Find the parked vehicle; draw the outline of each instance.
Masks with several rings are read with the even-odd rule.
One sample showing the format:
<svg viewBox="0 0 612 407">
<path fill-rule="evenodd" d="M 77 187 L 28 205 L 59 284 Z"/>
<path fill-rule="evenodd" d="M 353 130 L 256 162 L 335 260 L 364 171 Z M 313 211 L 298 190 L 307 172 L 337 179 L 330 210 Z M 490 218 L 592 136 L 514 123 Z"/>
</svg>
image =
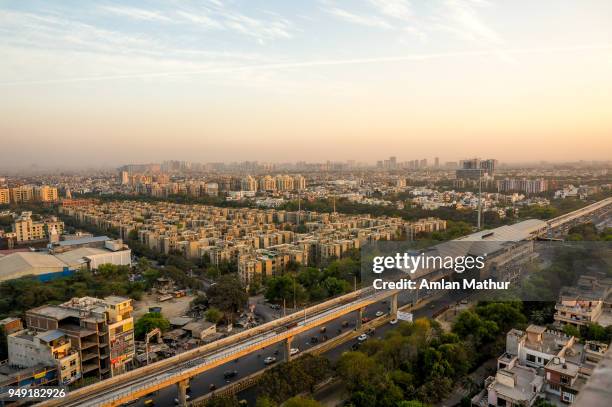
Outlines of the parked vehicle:
<svg viewBox="0 0 612 407">
<path fill-rule="evenodd" d="M 377 316 L 375 317 L 380 317 L 385 314 L 381 311 L 377 311 L 375 315 Z"/>
<path fill-rule="evenodd" d="M 361 335 L 356 339 L 360 342 L 363 342 L 367 340 L 368 339 L 368 335 L 367 334 L 363 334 Z"/>
<path fill-rule="evenodd" d="M 238 372 L 237 370 L 232 370 L 224 372 L 224 377 L 225 379 L 229 379 L 234 377 L 237 376 Z"/>
<path fill-rule="evenodd" d="M 300 351 L 300 349 L 298 348 L 291 348 L 290 351 L 290 356 L 293 356 L 299 353 Z"/>
<path fill-rule="evenodd" d="M 393 325 L 397 324 L 398 320 L 397 319 L 393 319 L 389 322 L 392 326 Z"/>
</svg>

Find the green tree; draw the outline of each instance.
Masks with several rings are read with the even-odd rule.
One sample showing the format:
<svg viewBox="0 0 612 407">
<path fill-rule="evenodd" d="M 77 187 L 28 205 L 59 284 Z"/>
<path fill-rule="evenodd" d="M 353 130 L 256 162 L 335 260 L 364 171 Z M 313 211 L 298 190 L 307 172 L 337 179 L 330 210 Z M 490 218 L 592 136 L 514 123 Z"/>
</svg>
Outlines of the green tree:
<svg viewBox="0 0 612 407">
<path fill-rule="evenodd" d="M 218 281 L 214 284 L 210 286 L 206 293 L 209 300 L 209 304 L 217 308 L 224 313 L 228 321 L 232 320 L 234 314 L 245 307 L 248 299 L 248 295 L 244 287 L 240 281 L 235 275 L 227 274 L 219 277 Z"/>
<path fill-rule="evenodd" d="M 207 310 L 205 314 L 206 320 L 212 323 L 218 323 L 223 317 L 223 313 L 218 309 L 214 307 L 212 307 Z"/>
<path fill-rule="evenodd" d="M 169 322 L 161 313 L 155 312 L 151 312 L 145 314 L 137 320 L 134 329 L 134 333 L 135 337 L 139 339 L 143 339 L 147 333 L 156 328 L 159 328 L 162 332 L 168 330 L 170 326 Z"/>
<path fill-rule="evenodd" d="M 580 337 L 580 332 L 577 328 L 572 325 L 568 324 L 567 324 L 563 327 L 563 331 L 566 335 L 571 336 Z"/>
<path fill-rule="evenodd" d="M 323 405 L 317 401 L 311 398 L 307 398 L 299 396 L 294 396 L 283 403 L 283 407 L 322 407 Z"/>
</svg>

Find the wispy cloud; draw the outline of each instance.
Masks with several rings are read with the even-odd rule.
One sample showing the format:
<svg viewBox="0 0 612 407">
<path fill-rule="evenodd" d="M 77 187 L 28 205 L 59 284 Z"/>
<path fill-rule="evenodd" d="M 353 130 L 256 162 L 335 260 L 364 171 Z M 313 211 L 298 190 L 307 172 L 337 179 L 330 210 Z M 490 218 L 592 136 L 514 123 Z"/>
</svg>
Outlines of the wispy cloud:
<svg viewBox="0 0 612 407">
<path fill-rule="evenodd" d="M 375 16 L 355 14 L 346 10 L 334 7 L 324 9 L 326 12 L 335 16 L 345 21 L 356 24 L 372 27 L 386 28 L 391 28 L 391 25 L 384 20 L 380 18 Z"/>
<path fill-rule="evenodd" d="M 231 73 L 262 71 L 273 71 L 317 67 L 348 65 L 359 65 L 388 63 L 411 62 L 468 57 L 496 57 L 500 50 L 492 49 L 481 49 L 468 51 L 449 52 L 368 58 L 338 59 L 328 59 L 290 62 L 286 62 L 215 67 L 214 66 L 201 69 L 154 72 L 131 73 L 106 75 L 24 81 L 0 82 L 2 86 L 26 84 L 45 84 L 112 80 L 131 79 L 141 79 L 165 77 L 226 74 Z M 591 44 L 562 47 L 502 49 L 502 52 L 508 55 L 528 55 L 578 52 L 599 50 L 608 51 L 612 50 L 612 44 Z"/>
<path fill-rule="evenodd" d="M 144 9 L 140 8 L 124 6 L 114 6 L 106 5 L 98 7 L 104 12 L 123 17 L 131 18 L 131 19 L 148 21 L 167 22 L 172 20 L 158 11 Z"/>
<path fill-rule="evenodd" d="M 445 5 L 448 13 L 447 17 L 454 32 L 466 38 L 476 41 L 483 42 L 489 44 L 499 44 L 504 43 L 497 32 L 488 25 L 485 22 L 479 15 L 477 11 L 477 7 L 487 6 L 490 4 L 483 0 L 446 0 Z"/>
<path fill-rule="evenodd" d="M 382 14 L 386 16 L 405 21 L 412 21 L 414 16 L 410 3 L 406 0 L 369 0 L 370 3 Z"/>
</svg>

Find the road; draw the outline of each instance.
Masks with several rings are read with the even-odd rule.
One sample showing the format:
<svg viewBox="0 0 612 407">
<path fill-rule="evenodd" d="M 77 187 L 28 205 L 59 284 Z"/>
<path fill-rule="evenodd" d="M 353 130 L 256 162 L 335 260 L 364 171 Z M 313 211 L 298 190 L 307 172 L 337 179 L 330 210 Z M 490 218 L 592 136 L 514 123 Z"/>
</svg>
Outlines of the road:
<svg viewBox="0 0 612 407">
<path fill-rule="evenodd" d="M 279 343 L 213 369 L 192 378 L 190 382 L 189 394 L 191 398 L 197 398 L 209 392 L 211 384 L 219 388 L 231 382 L 265 368 L 264 359 L 269 356 L 275 356 L 279 362 L 285 359 L 284 343 Z M 413 311 L 415 318 L 430 317 L 437 311 L 448 305 L 456 302 L 467 294 L 454 291 L 438 299 L 434 300 Z M 330 338 L 348 330 L 352 330 L 357 319 L 357 312 L 353 312 L 326 324 L 326 335 Z M 144 406 L 144 400 L 149 399 L 154 400 L 156 406 L 174 406 L 177 395 L 177 386 L 170 386 L 138 401 L 134 406 Z M 321 340 L 320 328 L 314 328 L 293 338 L 292 347 L 296 347 L 301 350 L 305 350 L 313 346 L 310 342 L 312 337 L 316 337 Z M 374 303 L 366 308 L 364 315 L 371 319 L 375 318 L 377 312 L 389 313 L 389 301 Z M 324 354 L 333 361 L 338 359 L 342 353 L 350 349 L 356 340 L 351 340 L 340 345 Z M 250 405 L 254 404 L 255 395 L 253 389 L 248 389 L 238 395 L 240 399 L 245 398 Z M 411 303 L 410 292 L 402 292 L 398 300 L 399 306 Z M 375 337 L 382 337 L 386 331 L 396 326 L 388 324 L 376 329 Z M 238 371 L 238 376 L 228 380 L 224 379 L 224 372 L 233 370 Z M 342 326 L 342 321 L 348 321 L 350 325 L 344 328 Z"/>
</svg>

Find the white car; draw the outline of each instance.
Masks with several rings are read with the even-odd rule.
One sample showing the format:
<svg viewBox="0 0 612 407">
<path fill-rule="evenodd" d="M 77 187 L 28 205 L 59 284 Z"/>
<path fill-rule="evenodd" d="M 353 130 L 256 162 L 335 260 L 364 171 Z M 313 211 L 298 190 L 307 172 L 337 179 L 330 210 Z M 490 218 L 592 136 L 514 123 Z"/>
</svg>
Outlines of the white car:
<svg viewBox="0 0 612 407">
<path fill-rule="evenodd" d="M 299 353 L 300 351 L 300 349 L 298 348 L 291 348 L 290 351 L 290 356 L 293 356 Z"/>
<path fill-rule="evenodd" d="M 271 356 L 270 357 L 266 357 L 264 360 L 264 364 L 268 365 L 272 364 L 276 362 L 276 358 Z"/>
<path fill-rule="evenodd" d="M 393 319 L 389 322 L 392 326 L 393 325 L 397 324 L 398 320 L 397 319 Z"/>
<path fill-rule="evenodd" d="M 375 315 L 377 316 L 375 317 L 380 317 L 385 314 L 381 311 L 377 311 Z"/>
<path fill-rule="evenodd" d="M 368 338 L 369 337 L 365 334 L 360 335 L 357 339 L 360 342 L 366 341 Z"/>
<path fill-rule="evenodd" d="M 175 405 L 179 405 L 179 400 L 180 399 L 176 398 L 174 400 Z M 186 401 L 190 400 L 190 396 L 188 395 L 186 395 L 185 398 Z"/>
</svg>

